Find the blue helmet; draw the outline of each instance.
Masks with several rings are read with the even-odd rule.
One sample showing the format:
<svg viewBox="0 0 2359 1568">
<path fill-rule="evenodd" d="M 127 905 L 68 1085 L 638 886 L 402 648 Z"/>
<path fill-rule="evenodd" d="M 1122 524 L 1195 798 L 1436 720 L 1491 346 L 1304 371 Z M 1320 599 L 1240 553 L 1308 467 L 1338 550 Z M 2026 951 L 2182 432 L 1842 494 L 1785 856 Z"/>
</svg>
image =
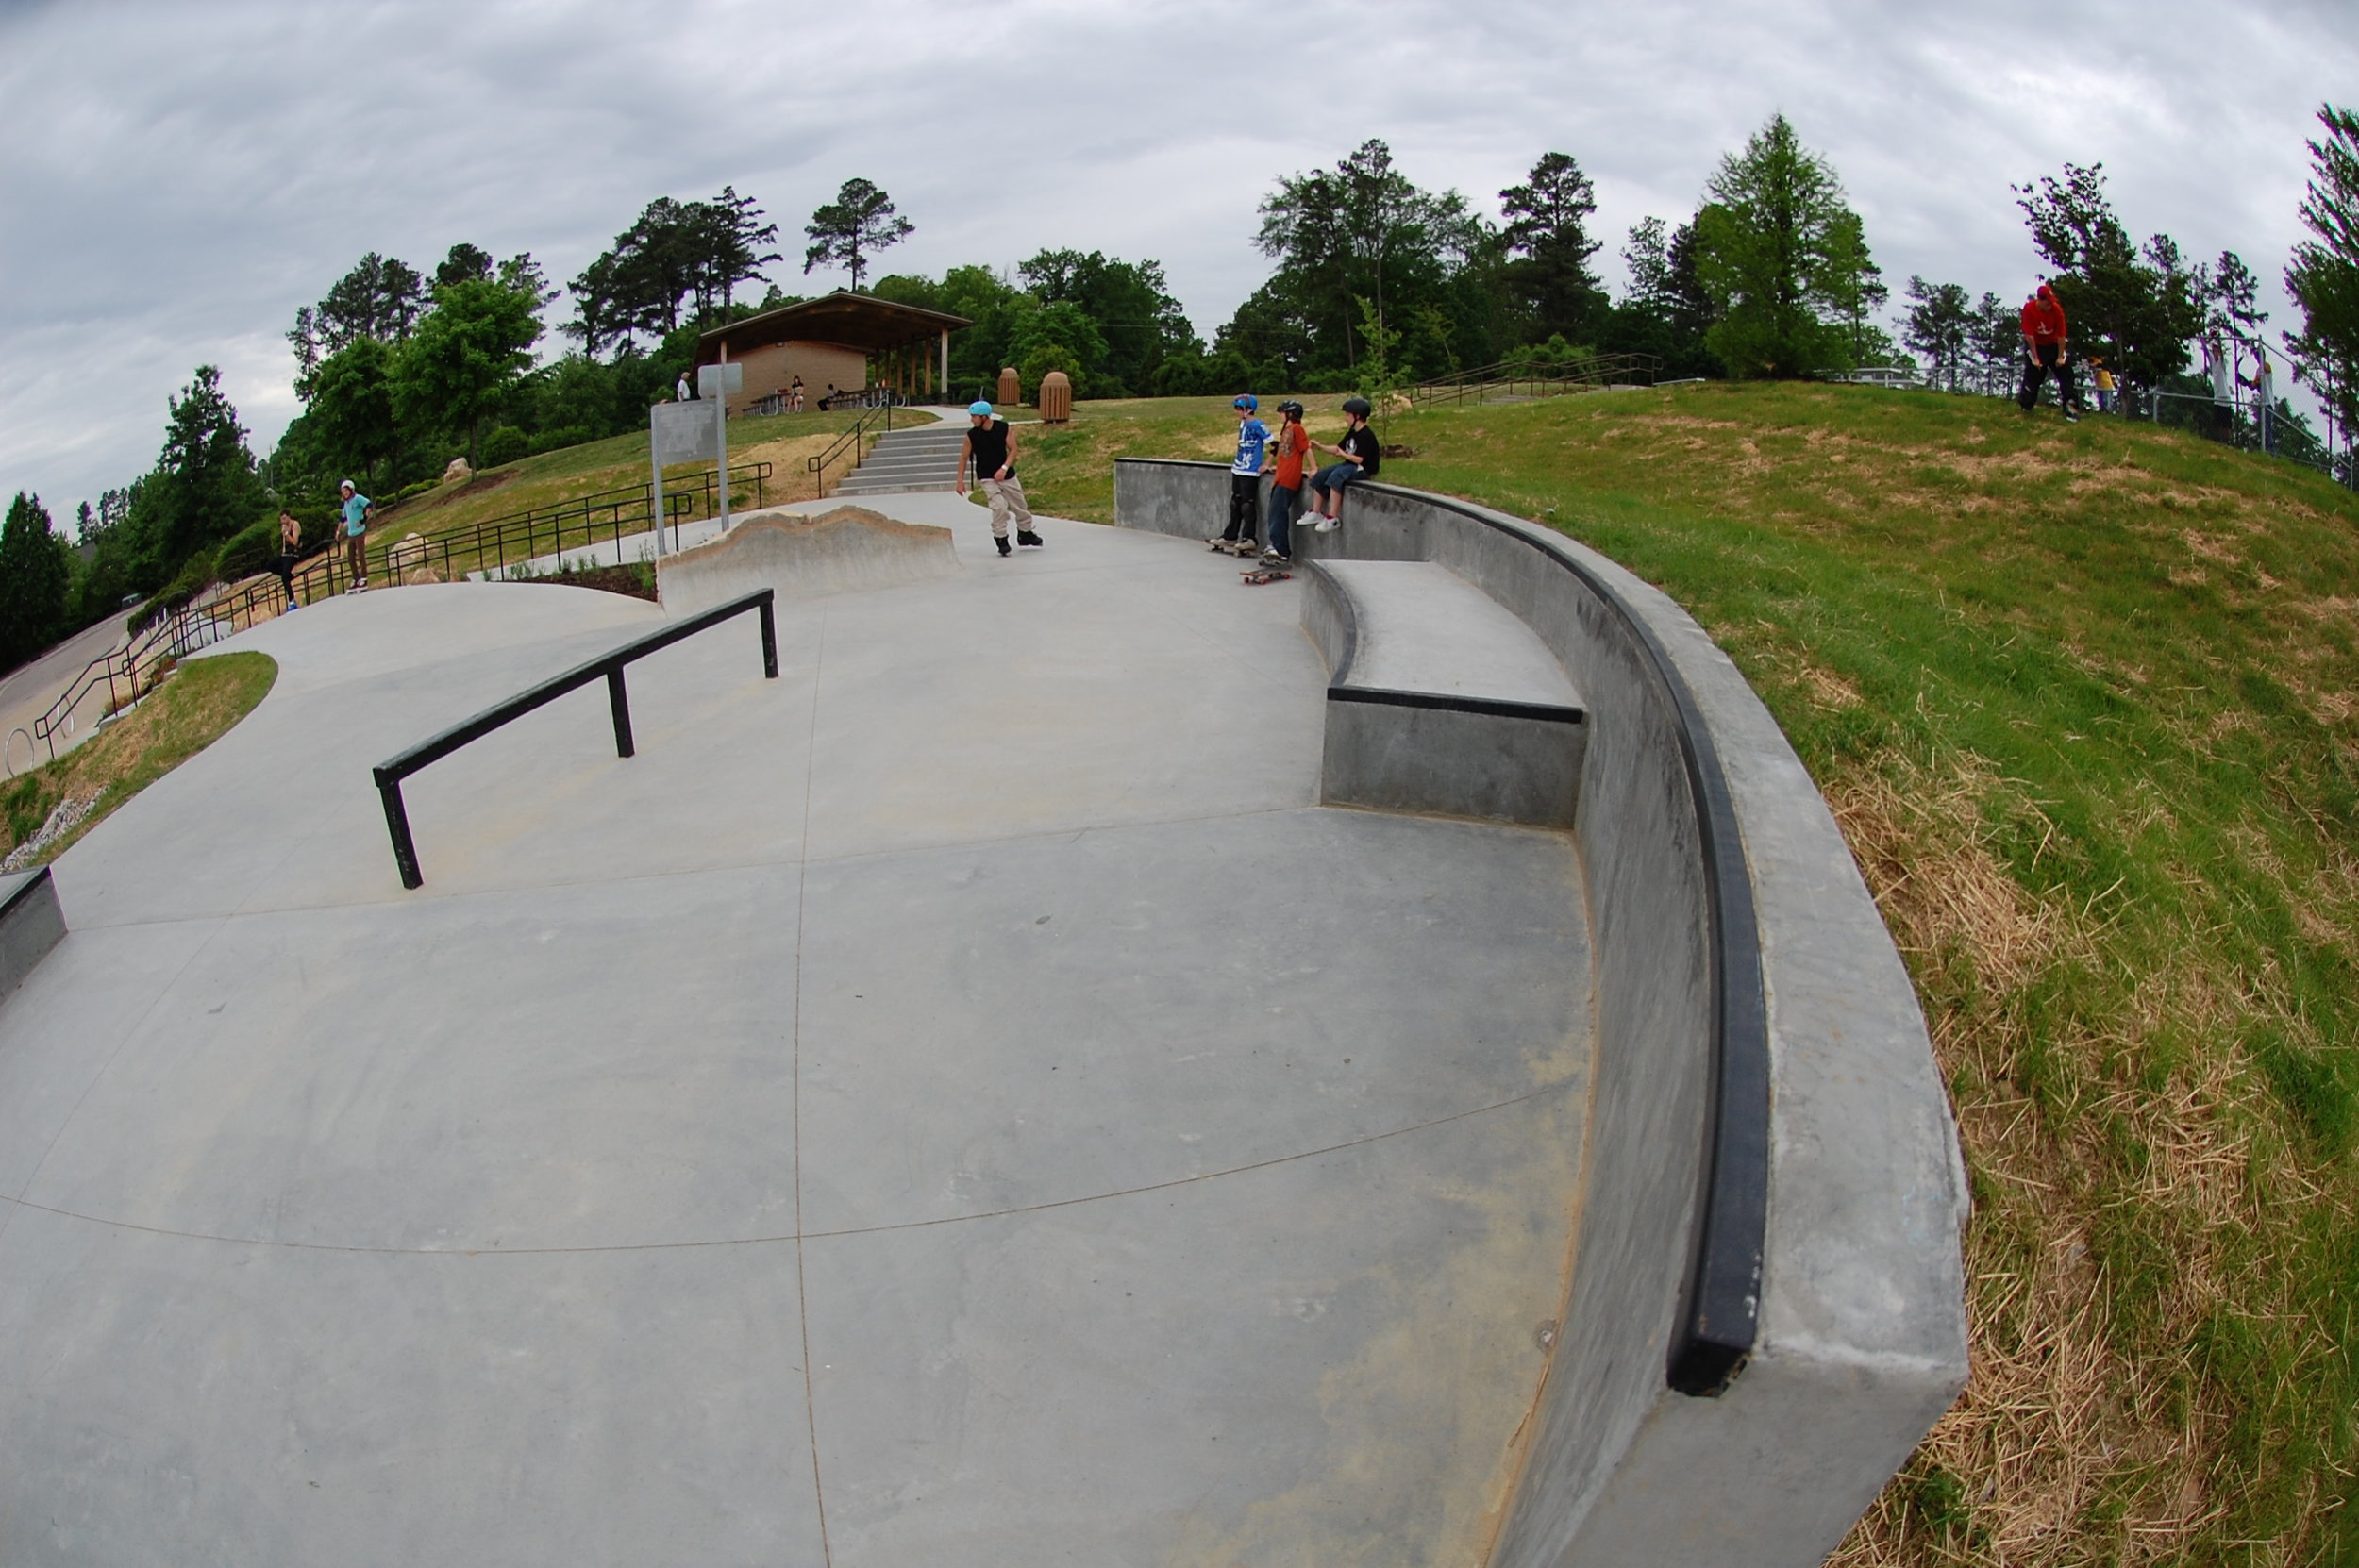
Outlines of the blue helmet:
<svg viewBox="0 0 2359 1568">
<path fill-rule="evenodd" d="M 1258 400 L 1253 394 L 1239 394 L 1234 400 L 1232 407 L 1238 409 L 1250 412 L 1258 411 Z"/>
<path fill-rule="evenodd" d="M 968 411 L 971 416 L 991 417 L 995 412 L 993 405 L 989 401 L 979 400 L 969 405 Z"/>
</svg>

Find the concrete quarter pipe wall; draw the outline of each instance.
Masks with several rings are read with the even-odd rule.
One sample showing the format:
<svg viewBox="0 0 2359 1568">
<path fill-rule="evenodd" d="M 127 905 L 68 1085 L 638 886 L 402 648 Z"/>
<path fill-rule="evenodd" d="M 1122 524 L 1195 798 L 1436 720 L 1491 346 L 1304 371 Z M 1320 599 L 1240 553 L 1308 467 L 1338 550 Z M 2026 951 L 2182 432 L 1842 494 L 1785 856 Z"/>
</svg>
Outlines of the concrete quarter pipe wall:
<svg viewBox="0 0 2359 1568">
<path fill-rule="evenodd" d="M 1828 809 L 1773 720 L 1732 664 L 1677 605 L 1608 559 L 1550 530 L 1450 498 L 1370 483 L 1351 491 L 1339 533 L 1296 532 L 1298 558 L 1433 562 L 1457 574 L 1528 622 L 1580 688 L 1588 711 L 1575 829 L 1591 893 L 1598 1058 L 1585 1174 L 1577 1193 L 1570 1292 L 1493 1565 L 1811 1565 L 1822 1560 L 1965 1384 L 1966 1353 L 1960 1231 L 1968 1201 L 1948 1104 L 1910 981 Z M 1225 514 L 1227 470 L 1213 464 L 1124 459 L 1116 465 L 1116 520 L 1126 526 L 1199 539 Z"/>
</svg>

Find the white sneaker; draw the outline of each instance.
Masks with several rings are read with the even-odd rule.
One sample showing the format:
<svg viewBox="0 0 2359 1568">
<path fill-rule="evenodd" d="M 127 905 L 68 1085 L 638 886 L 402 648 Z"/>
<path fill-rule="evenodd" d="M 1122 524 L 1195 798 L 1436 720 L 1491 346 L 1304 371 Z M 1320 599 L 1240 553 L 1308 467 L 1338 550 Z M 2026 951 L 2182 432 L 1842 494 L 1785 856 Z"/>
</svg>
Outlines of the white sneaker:
<svg viewBox="0 0 2359 1568">
<path fill-rule="evenodd" d="M 1335 531 L 1339 526 L 1339 518 L 1323 517 L 1314 526 L 1314 531 L 1320 533 L 1328 533 Z"/>
</svg>

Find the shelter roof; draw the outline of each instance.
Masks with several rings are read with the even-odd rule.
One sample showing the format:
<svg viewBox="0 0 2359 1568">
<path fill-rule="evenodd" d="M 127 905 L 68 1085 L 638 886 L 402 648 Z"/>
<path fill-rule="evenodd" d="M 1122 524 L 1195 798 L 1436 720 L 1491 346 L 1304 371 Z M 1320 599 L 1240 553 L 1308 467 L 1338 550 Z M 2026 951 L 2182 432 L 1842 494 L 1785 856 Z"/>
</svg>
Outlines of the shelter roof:
<svg viewBox="0 0 2359 1568">
<path fill-rule="evenodd" d="M 973 325 L 969 318 L 840 290 L 819 299 L 777 309 L 702 333 L 696 345 L 699 363 L 717 362 L 723 344 L 736 357 L 757 347 L 791 341 L 824 342 L 876 353 Z"/>
</svg>

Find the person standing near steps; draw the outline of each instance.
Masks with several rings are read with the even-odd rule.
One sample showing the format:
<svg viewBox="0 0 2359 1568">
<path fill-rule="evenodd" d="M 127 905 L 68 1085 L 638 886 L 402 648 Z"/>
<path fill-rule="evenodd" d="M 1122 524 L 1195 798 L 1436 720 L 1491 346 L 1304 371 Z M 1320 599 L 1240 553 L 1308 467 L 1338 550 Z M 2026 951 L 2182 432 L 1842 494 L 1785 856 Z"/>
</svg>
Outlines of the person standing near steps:
<svg viewBox="0 0 2359 1568">
<path fill-rule="evenodd" d="M 991 403 L 979 400 L 969 406 L 970 429 L 962 447 L 957 492 L 962 498 L 967 492 L 970 469 L 977 486 L 981 489 L 990 506 L 992 533 L 1001 557 L 1012 554 L 1009 540 L 1009 522 L 1012 513 L 1017 526 L 1015 543 L 1028 547 L 1041 547 L 1045 542 L 1032 530 L 1033 520 L 1016 472 L 1017 439 L 1007 422 L 996 417 Z"/>
</svg>

